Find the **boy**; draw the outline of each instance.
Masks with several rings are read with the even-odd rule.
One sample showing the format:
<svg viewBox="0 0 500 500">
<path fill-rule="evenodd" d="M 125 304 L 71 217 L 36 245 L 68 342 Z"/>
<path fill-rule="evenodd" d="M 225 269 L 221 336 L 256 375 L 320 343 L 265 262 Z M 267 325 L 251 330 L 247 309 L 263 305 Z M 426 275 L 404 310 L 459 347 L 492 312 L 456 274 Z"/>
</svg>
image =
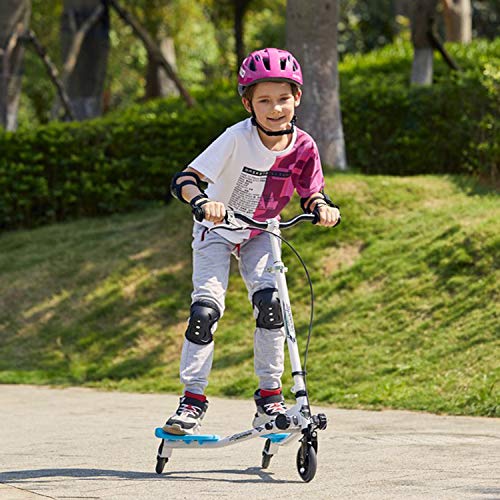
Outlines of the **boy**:
<svg viewBox="0 0 500 500">
<path fill-rule="evenodd" d="M 310 136 L 295 126 L 295 108 L 300 105 L 302 78 L 300 65 L 288 51 L 268 48 L 253 52 L 244 60 L 239 71 L 238 86 L 243 105 L 251 117 L 229 128 L 220 136 L 183 171 L 175 175 L 172 184 L 172 193 L 180 200 L 191 205 L 203 207 L 205 218 L 201 223 L 195 222 L 193 232 L 193 282 L 192 303 L 180 363 L 180 377 L 185 389 L 178 408 L 163 427 L 164 431 L 174 434 L 192 434 L 197 431 L 208 407 L 205 392 L 212 363 L 214 346 L 213 337 L 218 321 L 223 316 L 231 253 L 238 257 L 240 272 L 246 284 L 256 320 L 254 339 L 254 366 L 260 385 L 254 396 L 257 410 L 253 423 L 254 428 L 287 411 L 281 388 L 281 377 L 283 372 L 285 335 L 274 275 L 265 271 L 272 262 L 270 234 L 253 230 L 231 232 L 224 229 L 207 233 L 207 229 L 224 221 L 226 206 L 261 221 L 278 216 L 296 190 L 301 198 L 301 206 L 307 214 L 315 210 L 319 215 L 319 225 L 333 227 L 338 223 L 340 215 L 338 209 L 323 192 L 324 181 L 316 145 Z M 202 190 L 201 181 L 209 182 L 206 193 Z"/>
</svg>

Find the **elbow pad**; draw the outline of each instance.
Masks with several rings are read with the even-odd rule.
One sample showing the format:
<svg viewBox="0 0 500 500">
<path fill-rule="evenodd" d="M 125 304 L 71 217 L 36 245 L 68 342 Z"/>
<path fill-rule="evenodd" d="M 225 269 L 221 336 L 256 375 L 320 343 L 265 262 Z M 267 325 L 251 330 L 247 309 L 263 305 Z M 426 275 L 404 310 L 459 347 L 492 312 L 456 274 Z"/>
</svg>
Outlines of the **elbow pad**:
<svg viewBox="0 0 500 500">
<path fill-rule="evenodd" d="M 175 174 L 173 177 L 170 188 L 171 193 L 173 197 L 184 203 L 189 203 L 189 201 L 184 198 L 182 194 L 182 188 L 187 185 L 193 185 L 197 187 L 200 191 L 204 198 L 206 198 L 206 195 L 203 190 L 201 183 L 201 179 L 197 173 L 191 172 L 186 172 L 182 171 Z"/>
<path fill-rule="evenodd" d="M 333 203 L 330 197 L 322 190 L 320 194 L 312 197 L 308 203 L 309 197 L 301 198 L 300 203 L 302 209 L 306 214 L 312 213 L 311 206 L 313 202 L 317 200 L 321 200 L 325 202 L 328 206 L 333 207 L 339 209 L 339 206 Z"/>
</svg>

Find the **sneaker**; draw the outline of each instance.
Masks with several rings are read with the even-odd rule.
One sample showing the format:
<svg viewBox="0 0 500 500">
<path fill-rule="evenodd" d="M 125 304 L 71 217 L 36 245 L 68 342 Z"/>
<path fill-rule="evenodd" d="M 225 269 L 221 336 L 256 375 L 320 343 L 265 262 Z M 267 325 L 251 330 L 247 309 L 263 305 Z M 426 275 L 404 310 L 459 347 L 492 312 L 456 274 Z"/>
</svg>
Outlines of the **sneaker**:
<svg viewBox="0 0 500 500">
<path fill-rule="evenodd" d="M 285 401 L 281 392 L 279 394 L 263 397 L 259 396 L 261 391 L 257 390 L 254 395 L 254 399 L 257 407 L 257 412 L 255 415 L 253 422 L 253 427 L 261 426 L 270 421 L 274 420 L 280 413 L 285 413 L 287 409 L 286 406 Z"/>
<path fill-rule="evenodd" d="M 182 396 L 180 399 L 180 403 L 178 408 L 174 414 L 170 417 L 162 428 L 162 430 L 168 433 L 178 435 L 191 435 L 195 433 L 199 427 L 208 407 L 208 401 L 203 402 L 197 399 L 186 396 Z"/>
</svg>

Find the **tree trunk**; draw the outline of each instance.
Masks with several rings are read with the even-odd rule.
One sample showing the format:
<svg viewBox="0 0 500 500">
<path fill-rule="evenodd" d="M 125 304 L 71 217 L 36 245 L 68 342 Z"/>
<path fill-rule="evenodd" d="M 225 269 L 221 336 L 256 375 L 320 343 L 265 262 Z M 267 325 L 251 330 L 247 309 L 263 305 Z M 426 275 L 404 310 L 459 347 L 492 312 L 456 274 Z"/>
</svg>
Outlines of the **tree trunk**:
<svg viewBox="0 0 500 500">
<path fill-rule="evenodd" d="M 28 30 L 31 13 L 31 0 L 0 0 L 0 126 L 10 131 L 17 129 L 17 118 L 19 102 L 21 91 L 22 69 L 24 50 L 21 40 L 24 33 Z"/>
<path fill-rule="evenodd" d="M 298 110 L 299 125 L 312 135 L 318 146 L 321 158 L 324 164 L 343 170 L 347 169 L 345 153 L 345 147 L 341 116 L 339 90 L 337 40 L 337 25 L 339 17 L 339 0 L 311 0 L 306 3 L 301 0 L 287 0 L 287 47 L 297 58 L 302 68 L 304 80 L 304 92 L 301 105 Z"/>
<path fill-rule="evenodd" d="M 130 12 L 123 8 L 117 0 L 107 0 L 124 22 L 131 27 L 135 34 L 141 39 L 149 53 L 149 56 L 155 58 L 175 84 L 180 94 L 186 102 L 188 107 L 193 107 L 196 103 L 194 99 L 183 85 L 176 73 L 163 55 L 161 51 L 151 36 Z"/>
<path fill-rule="evenodd" d="M 156 58 L 148 52 L 148 64 L 146 76 L 145 99 L 149 99 L 175 95 L 180 95 L 175 83 L 168 77 L 163 68 Z M 159 47 L 164 57 L 169 63 L 174 71 L 177 71 L 176 64 L 176 59 L 174 41 L 170 36 L 161 40 Z"/>
<path fill-rule="evenodd" d="M 66 88 L 76 120 L 82 120 L 102 115 L 102 104 L 104 84 L 106 75 L 109 47 L 109 11 L 106 3 L 103 4 L 102 0 L 64 0 L 64 9 L 61 22 L 61 43 L 63 60 L 67 61 L 73 46 L 74 39 L 79 29 L 89 18 L 102 3 L 105 7 L 102 14 L 86 35 L 81 45 L 77 58 L 71 73 L 67 75 Z"/>
<path fill-rule="evenodd" d="M 394 14 L 397 16 L 403 16 L 408 18 L 410 17 L 411 5 L 412 0 L 394 0 L 393 5 Z"/>
<path fill-rule="evenodd" d="M 446 37 L 446 41 L 452 42 L 469 43 L 472 38 L 472 13 L 471 0 L 443 0 L 443 12 L 445 24 Z"/>
<path fill-rule="evenodd" d="M 47 71 L 49 78 L 56 88 L 59 98 L 63 104 L 66 115 L 70 121 L 75 119 L 69 99 L 64 88 L 64 84 L 60 78 L 57 69 L 51 60 L 44 46 L 41 44 L 33 30 L 29 30 L 23 37 L 24 42 L 30 42 L 38 56 L 40 57 Z"/>
<path fill-rule="evenodd" d="M 414 51 L 414 56 L 411 77 L 411 83 L 418 85 L 431 85 L 433 76 L 433 51 L 432 40 L 430 34 L 434 25 L 437 0 L 415 0 L 412 5 L 411 18 L 411 35 Z"/>
<path fill-rule="evenodd" d="M 244 16 L 250 0 L 234 0 L 234 24 L 235 46 L 237 62 L 238 69 L 246 55 L 244 43 Z"/>
</svg>

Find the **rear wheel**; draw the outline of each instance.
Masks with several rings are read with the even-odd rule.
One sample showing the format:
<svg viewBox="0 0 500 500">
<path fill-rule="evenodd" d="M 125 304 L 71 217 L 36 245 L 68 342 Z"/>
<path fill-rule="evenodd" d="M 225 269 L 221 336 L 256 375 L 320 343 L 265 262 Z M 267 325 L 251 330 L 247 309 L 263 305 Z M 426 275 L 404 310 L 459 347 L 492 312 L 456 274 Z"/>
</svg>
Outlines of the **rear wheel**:
<svg viewBox="0 0 500 500">
<path fill-rule="evenodd" d="M 168 457 L 162 457 L 163 448 L 165 441 L 162 439 L 158 450 L 156 467 L 155 470 L 157 474 L 161 474 L 163 471 L 165 466 L 168 461 Z"/>
<path fill-rule="evenodd" d="M 163 471 L 165 466 L 168 461 L 168 458 L 158 457 L 160 456 L 158 456 L 155 470 L 157 474 L 162 474 Z"/>
<path fill-rule="evenodd" d="M 270 444 L 271 446 L 271 440 L 267 438 L 262 455 L 262 460 L 261 467 L 262 469 L 266 469 L 269 467 L 271 459 L 274 456 L 271 454 L 269 454 Z"/>
</svg>

